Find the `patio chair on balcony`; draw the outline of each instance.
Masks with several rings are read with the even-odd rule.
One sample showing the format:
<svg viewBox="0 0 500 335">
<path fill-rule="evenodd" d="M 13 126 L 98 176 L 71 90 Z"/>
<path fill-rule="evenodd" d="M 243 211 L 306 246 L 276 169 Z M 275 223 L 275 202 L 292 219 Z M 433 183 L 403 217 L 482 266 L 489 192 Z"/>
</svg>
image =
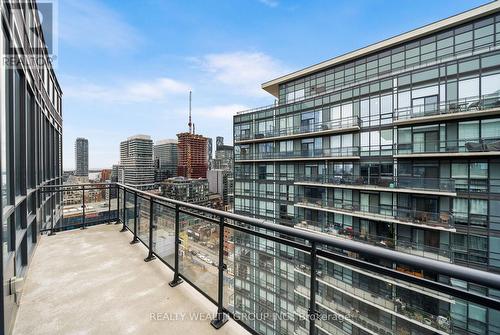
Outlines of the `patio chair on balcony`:
<svg viewBox="0 0 500 335">
<path fill-rule="evenodd" d="M 446 212 L 442 212 L 441 214 L 440 212 L 439 220 L 441 224 L 446 225 L 448 226 L 450 221 L 450 214 Z"/>
<path fill-rule="evenodd" d="M 473 102 L 468 105 L 467 107 L 467 111 L 469 111 L 476 110 L 474 111 L 480 110 L 481 102 L 480 100 Z"/>
<path fill-rule="evenodd" d="M 450 103 L 449 106 L 449 112 L 452 113 L 460 112 L 460 105 L 457 103 Z"/>
</svg>

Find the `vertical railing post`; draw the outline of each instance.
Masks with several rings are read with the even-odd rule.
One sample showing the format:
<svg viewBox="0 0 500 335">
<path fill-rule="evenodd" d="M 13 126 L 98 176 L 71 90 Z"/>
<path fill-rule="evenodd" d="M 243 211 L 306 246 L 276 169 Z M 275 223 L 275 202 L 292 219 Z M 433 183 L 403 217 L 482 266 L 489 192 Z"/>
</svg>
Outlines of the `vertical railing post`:
<svg viewBox="0 0 500 335">
<path fill-rule="evenodd" d="M 85 219 L 86 214 L 85 193 L 85 185 L 82 185 L 82 225 L 81 229 L 86 229 L 86 225 L 85 227 L 86 221 L 86 217 Z"/>
<path fill-rule="evenodd" d="M 111 224 L 111 184 L 109 184 L 108 187 L 108 223 L 106 224 Z"/>
<path fill-rule="evenodd" d="M 316 286 L 317 288 L 316 279 L 316 271 L 317 273 L 316 266 L 317 259 L 316 248 L 316 243 L 311 241 L 311 251 L 310 256 L 311 260 L 310 273 L 310 303 L 308 312 L 309 326 L 309 334 L 311 335 L 315 334 L 315 321 L 319 318 L 319 313 L 316 309 Z"/>
<path fill-rule="evenodd" d="M 153 254 L 153 237 L 154 221 L 154 204 L 152 196 L 150 199 L 149 220 L 149 251 L 148 256 L 143 260 L 146 262 L 152 261 L 156 258 Z"/>
<path fill-rule="evenodd" d="M 211 325 L 216 329 L 221 328 L 228 320 L 227 316 L 223 310 L 223 299 L 224 277 L 224 270 L 226 269 L 226 265 L 224 263 L 224 217 L 220 215 L 219 230 L 219 249 L 218 272 L 218 292 L 217 313 L 215 318 L 211 321 Z"/>
<path fill-rule="evenodd" d="M 119 231 L 122 232 L 126 232 L 127 230 L 126 224 L 127 218 L 126 197 L 127 198 L 126 194 L 127 192 L 125 188 L 123 188 L 123 225 L 121 230 Z"/>
<path fill-rule="evenodd" d="M 134 222 L 133 237 L 132 242 L 131 240 L 130 244 L 135 244 L 139 242 L 137 235 L 138 220 L 137 219 L 138 214 L 137 207 L 137 192 L 134 192 Z"/>
<path fill-rule="evenodd" d="M 179 206 L 180 205 L 176 204 L 175 209 L 175 241 L 174 248 L 175 252 L 174 265 L 174 279 L 168 284 L 172 287 L 175 287 L 183 282 L 179 275 L 179 247 L 181 242 L 180 237 L 180 217 Z"/>
<path fill-rule="evenodd" d="M 51 220 L 51 229 L 49 234 L 47 235 L 50 236 L 56 235 L 56 234 L 54 230 L 54 211 L 52 211 Z M 57 193 L 57 189 L 56 187 L 56 191 Z M 44 192 L 46 191 L 41 191 Z"/>
<path fill-rule="evenodd" d="M 114 187 L 116 191 L 117 214 L 117 218 L 115 222 L 115 224 L 119 224 L 121 220 L 120 215 L 120 187 L 119 189 L 118 185 L 114 184 Z"/>
</svg>

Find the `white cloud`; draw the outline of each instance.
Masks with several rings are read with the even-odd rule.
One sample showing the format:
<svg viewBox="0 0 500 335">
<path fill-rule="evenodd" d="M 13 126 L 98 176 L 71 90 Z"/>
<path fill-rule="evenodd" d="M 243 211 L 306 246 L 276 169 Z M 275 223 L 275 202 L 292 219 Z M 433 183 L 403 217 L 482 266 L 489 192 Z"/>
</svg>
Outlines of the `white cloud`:
<svg viewBox="0 0 500 335">
<path fill-rule="evenodd" d="M 85 49 L 97 48 L 112 51 L 121 51 L 125 49 L 132 49 L 137 46 L 141 39 L 137 30 L 121 18 L 119 14 L 103 5 L 103 4 L 93 0 L 65 0 L 60 2 L 60 17 L 58 33 L 62 41 L 74 47 Z"/>
<path fill-rule="evenodd" d="M 137 81 L 105 86 L 93 83 L 86 82 L 72 83 L 65 85 L 64 95 L 68 98 L 74 98 L 84 100 L 97 100 L 110 103 L 123 103 L 146 102 L 162 101 L 167 100 L 169 96 L 180 94 L 186 94 L 190 90 L 189 85 L 173 79 L 163 77 L 145 81 Z"/>
<path fill-rule="evenodd" d="M 261 88 L 262 83 L 284 74 L 288 72 L 285 66 L 279 61 L 266 54 L 259 52 L 234 52 L 230 53 L 209 54 L 195 60 L 201 67 L 205 71 L 212 75 L 214 80 L 221 84 L 226 85 L 228 90 L 232 90 L 236 93 L 249 96 L 269 96 Z"/>
<path fill-rule="evenodd" d="M 278 1 L 274 0 L 259 0 L 259 2 L 260 2 L 266 5 L 266 6 L 273 7 L 277 7 L 279 3 Z"/>
</svg>

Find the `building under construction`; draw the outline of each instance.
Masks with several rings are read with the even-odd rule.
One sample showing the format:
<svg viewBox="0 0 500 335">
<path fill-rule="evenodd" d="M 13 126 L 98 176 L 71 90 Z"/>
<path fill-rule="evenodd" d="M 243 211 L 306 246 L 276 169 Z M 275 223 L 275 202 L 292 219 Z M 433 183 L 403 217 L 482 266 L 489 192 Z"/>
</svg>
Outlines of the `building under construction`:
<svg viewBox="0 0 500 335">
<path fill-rule="evenodd" d="M 180 176 L 193 179 L 200 178 L 207 178 L 208 162 L 208 140 L 205 136 L 195 134 L 194 125 L 191 119 L 191 93 L 190 91 L 189 100 L 189 120 L 188 124 L 189 128 L 189 132 L 177 134 L 178 140 L 178 158 L 177 175 Z"/>
<path fill-rule="evenodd" d="M 196 135 L 191 133 L 186 132 L 184 133 L 177 134 L 178 138 L 178 158 L 177 175 L 194 179 L 207 177 L 208 164 L 207 147 L 207 138 L 200 135 Z"/>
</svg>

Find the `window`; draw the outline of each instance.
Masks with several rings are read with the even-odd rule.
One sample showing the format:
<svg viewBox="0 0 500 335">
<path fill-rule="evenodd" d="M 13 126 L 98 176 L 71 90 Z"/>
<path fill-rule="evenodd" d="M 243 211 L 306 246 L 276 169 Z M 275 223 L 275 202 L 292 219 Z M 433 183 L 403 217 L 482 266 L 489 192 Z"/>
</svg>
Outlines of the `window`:
<svg viewBox="0 0 500 335">
<path fill-rule="evenodd" d="M 500 92 L 500 88 L 498 84 L 499 82 L 500 84 L 500 74 L 494 74 L 492 75 L 482 76 L 481 81 L 481 95 L 489 95 L 493 94 L 498 95 Z"/>
<path fill-rule="evenodd" d="M 27 109 L 27 133 L 27 165 L 27 186 L 30 188 L 34 188 L 36 183 L 35 176 L 35 171 L 36 169 L 34 165 L 35 161 L 35 136 L 36 132 L 35 119 L 35 114 L 34 99 L 32 93 L 28 91 L 26 103 Z"/>
<path fill-rule="evenodd" d="M 469 121 L 465 122 L 460 122 L 459 125 L 459 139 L 462 140 L 471 140 L 478 139 L 479 137 L 479 122 L 477 121 Z"/>
<path fill-rule="evenodd" d="M 466 99 L 477 98 L 479 95 L 479 78 L 471 78 L 473 79 L 460 80 L 458 90 L 459 88 L 459 99 Z"/>
<path fill-rule="evenodd" d="M 10 111 L 12 110 L 11 107 L 12 77 L 12 71 L 4 66 L 4 70 L 2 78 L 3 86 L 6 90 L 1 94 L 2 100 L 2 108 L 0 120 L 1 128 L 0 132 L 1 136 L 0 140 L 1 142 L 1 171 L 2 175 L 1 179 L 2 185 L 1 184 L 2 192 L 2 207 L 4 208 L 8 205 L 12 204 L 11 190 L 12 184 L 11 180 L 12 176 L 11 163 L 12 162 L 10 153 L 11 143 L 10 145 L 12 128 L 11 124 L 12 120 Z M 7 37 L 4 32 L 2 41 L 3 43 L 3 51 L 6 56 L 9 52 L 9 42 Z M 4 223 L 4 232 L 5 230 L 5 221 Z"/>
<path fill-rule="evenodd" d="M 500 119 L 491 119 L 487 120 L 482 120 L 481 123 L 481 137 L 484 138 L 496 138 L 500 137 Z"/>
<path fill-rule="evenodd" d="M 22 75 L 19 71 L 15 71 L 14 82 L 14 145 L 15 181 L 15 195 L 17 196 L 23 194 L 23 185 L 25 181 L 24 158 L 23 160 L 24 149 L 23 151 L 24 146 L 25 136 L 24 137 L 25 125 L 24 123 L 25 119 L 24 110 L 25 106 L 24 100 L 24 84 Z"/>
<path fill-rule="evenodd" d="M 468 203 L 467 199 L 459 198 L 454 198 L 453 201 L 453 211 L 456 222 L 467 223 L 468 217 Z"/>
</svg>

